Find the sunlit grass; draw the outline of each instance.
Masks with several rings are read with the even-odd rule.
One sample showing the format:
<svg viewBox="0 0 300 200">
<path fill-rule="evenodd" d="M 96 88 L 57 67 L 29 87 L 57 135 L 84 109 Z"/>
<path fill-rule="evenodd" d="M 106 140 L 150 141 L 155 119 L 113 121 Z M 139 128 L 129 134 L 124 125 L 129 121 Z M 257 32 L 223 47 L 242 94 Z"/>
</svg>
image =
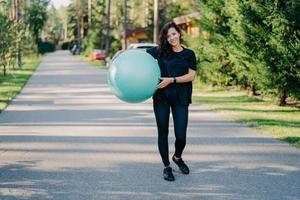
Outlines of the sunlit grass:
<svg viewBox="0 0 300 200">
<path fill-rule="evenodd" d="M 275 138 L 286 141 L 300 149 L 300 108 L 289 106 L 282 107 L 277 105 L 277 103 L 273 100 L 260 97 L 255 97 L 248 95 L 246 91 L 236 89 L 212 88 L 207 86 L 205 87 L 197 85 L 194 90 L 193 103 L 201 105 L 211 110 L 221 112 L 225 114 L 230 118 L 236 121 L 241 122 L 256 128 L 262 133 L 271 135 Z"/>
<path fill-rule="evenodd" d="M 37 57 L 33 56 L 34 57 L 27 57 L 23 59 L 24 64 L 21 68 L 11 69 L 7 71 L 7 75 L 3 77 L 3 72 L 4 71 L 0 70 L 0 112 L 6 108 L 6 107 L 9 103 L 21 90 L 27 81 L 41 61 L 41 57 Z"/>
</svg>

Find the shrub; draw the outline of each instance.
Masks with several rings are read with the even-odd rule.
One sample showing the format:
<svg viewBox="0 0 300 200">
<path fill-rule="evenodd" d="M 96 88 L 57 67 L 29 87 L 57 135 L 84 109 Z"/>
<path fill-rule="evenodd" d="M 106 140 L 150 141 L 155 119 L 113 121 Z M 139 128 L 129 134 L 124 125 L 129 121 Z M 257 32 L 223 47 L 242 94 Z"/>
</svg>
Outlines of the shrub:
<svg viewBox="0 0 300 200">
<path fill-rule="evenodd" d="M 51 41 L 41 41 L 40 43 L 39 41 L 38 48 L 38 52 L 41 54 L 49 53 L 50 52 L 54 52 L 56 48 L 55 42 Z"/>
<path fill-rule="evenodd" d="M 69 41 L 67 42 L 62 43 L 61 49 L 64 50 L 69 50 L 71 47 L 71 43 Z"/>
</svg>

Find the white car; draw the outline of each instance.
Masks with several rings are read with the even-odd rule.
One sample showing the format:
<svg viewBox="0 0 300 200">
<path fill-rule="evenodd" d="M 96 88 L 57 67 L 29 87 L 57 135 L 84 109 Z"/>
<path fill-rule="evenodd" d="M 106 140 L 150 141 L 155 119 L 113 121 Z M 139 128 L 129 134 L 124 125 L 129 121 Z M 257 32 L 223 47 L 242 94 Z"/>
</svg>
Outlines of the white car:
<svg viewBox="0 0 300 200">
<path fill-rule="evenodd" d="M 153 43 L 132 43 L 126 48 L 129 49 L 145 49 L 145 50 L 149 48 L 157 46 L 157 44 Z"/>
<path fill-rule="evenodd" d="M 107 62 L 107 68 L 108 68 L 112 61 L 121 53 L 127 50 L 131 50 L 136 49 L 145 50 L 146 52 L 146 49 L 153 47 L 158 46 L 157 44 L 153 43 L 131 43 L 127 48 L 126 50 L 120 50 L 116 52 L 112 58 L 112 59 Z"/>
</svg>

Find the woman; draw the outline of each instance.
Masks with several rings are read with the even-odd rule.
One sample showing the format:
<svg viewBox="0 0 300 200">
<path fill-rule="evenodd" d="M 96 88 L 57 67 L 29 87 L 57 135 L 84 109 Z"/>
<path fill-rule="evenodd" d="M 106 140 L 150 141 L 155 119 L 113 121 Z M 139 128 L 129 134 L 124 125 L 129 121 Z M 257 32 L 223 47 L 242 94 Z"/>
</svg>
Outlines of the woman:
<svg viewBox="0 0 300 200">
<path fill-rule="evenodd" d="M 157 59 L 161 72 L 161 81 L 157 87 L 158 89 L 153 96 L 153 104 L 156 121 L 158 132 L 158 145 L 160 154 L 164 165 L 163 176 L 166 181 L 174 181 L 175 179 L 170 166 L 169 157 L 168 141 L 169 123 L 170 109 L 172 112 L 176 140 L 175 143 L 175 153 L 172 157 L 172 159 L 179 168 L 183 174 L 189 174 L 189 169 L 182 159 L 182 154 L 186 144 L 186 133 L 188 121 L 188 107 L 191 102 L 192 88 L 192 82 L 195 78 L 196 72 L 196 59 L 193 51 L 182 46 L 182 41 L 180 29 L 178 27 L 174 22 L 169 22 L 165 24 L 160 33 L 159 40 L 159 46 L 147 49 L 147 52 Z"/>
</svg>

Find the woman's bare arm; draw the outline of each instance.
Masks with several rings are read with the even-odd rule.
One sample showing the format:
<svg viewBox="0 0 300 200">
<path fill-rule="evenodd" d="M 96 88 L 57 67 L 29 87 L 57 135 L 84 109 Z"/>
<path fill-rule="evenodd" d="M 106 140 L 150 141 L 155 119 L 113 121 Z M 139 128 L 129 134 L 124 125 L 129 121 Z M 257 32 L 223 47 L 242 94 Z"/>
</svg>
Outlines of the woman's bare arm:
<svg viewBox="0 0 300 200">
<path fill-rule="evenodd" d="M 174 83 L 174 78 L 176 79 L 176 83 L 183 83 L 190 82 L 194 80 L 196 75 L 196 71 L 191 69 L 190 67 L 188 73 L 182 76 L 176 77 L 161 77 L 162 82 L 157 85 L 157 88 L 160 89 L 161 89 L 167 86 L 172 83 Z"/>
</svg>

